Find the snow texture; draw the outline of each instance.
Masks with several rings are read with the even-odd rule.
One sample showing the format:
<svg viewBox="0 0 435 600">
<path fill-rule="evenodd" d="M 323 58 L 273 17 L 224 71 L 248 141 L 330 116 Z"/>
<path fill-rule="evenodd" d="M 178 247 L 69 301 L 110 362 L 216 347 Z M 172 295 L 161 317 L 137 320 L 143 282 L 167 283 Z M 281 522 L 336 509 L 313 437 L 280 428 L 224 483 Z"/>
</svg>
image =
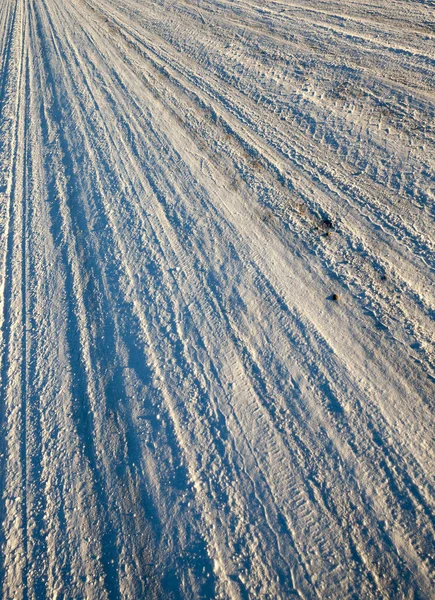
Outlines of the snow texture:
<svg viewBox="0 0 435 600">
<path fill-rule="evenodd" d="M 435 2 L 428 0 L 103 0 L 0 0 L 0 544 L 0 596 L 6 600 L 237 599 L 354 600 L 435 598 L 434 404 L 435 349 Z"/>
</svg>

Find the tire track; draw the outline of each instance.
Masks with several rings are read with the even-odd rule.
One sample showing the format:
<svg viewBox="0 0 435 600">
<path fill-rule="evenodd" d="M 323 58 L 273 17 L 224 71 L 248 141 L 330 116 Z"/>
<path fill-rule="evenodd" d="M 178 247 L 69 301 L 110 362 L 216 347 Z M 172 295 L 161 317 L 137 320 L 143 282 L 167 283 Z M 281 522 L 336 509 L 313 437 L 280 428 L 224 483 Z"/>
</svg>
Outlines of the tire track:
<svg viewBox="0 0 435 600">
<path fill-rule="evenodd" d="M 83 282 L 89 281 L 91 266 L 85 240 L 87 225 L 74 201 L 76 195 L 73 187 L 74 175 L 68 142 L 62 132 L 62 104 L 59 99 L 51 67 L 51 58 L 44 43 L 46 39 L 41 13 L 42 2 L 32 12 L 36 31 L 41 44 L 40 49 L 47 83 L 53 105 L 51 115 L 52 123 L 57 131 L 61 168 L 65 176 L 65 181 L 58 180 L 53 186 L 53 198 L 58 197 L 59 205 L 53 204 L 51 215 L 54 239 L 59 240 L 62 250 L 66 277 L 65 288 L 75 297 L 76 307 L 70 301 L 67 305 L 68 343 L 71 355 L 71 368 L 74 374 L 72 379 L 76 413 L 75 422 L 78 434 L 83 444 L 87 461 L 92 472 L 92 484 L 96 498 L 95 509 L 98 515 L 97 520 L 101 528 L 101 565 L 106 583 L 105 592 L 108 598 L 115 599 L 119 597 L 119 588 L 117 564 L 118 559 L 112 523 L 105 518 L 109 514 L 107 495 L 95 443 L 95 407 L 99 394 L 97 380 L 92 361 L 90 326 L 87 320 L 86 297 L 90 292 L 83 287 Z M 53 45 L 54 53 L 58 53 L 57 46 Z"/>
<path fill-rule="evenodd" d="M 26 322 L 26 256 L 25 252 L 26 212 L 26 169 L 25 158 L 26 150 L 25 133 L 27 114 L 26 95 L 28 78 L 27 31 L 26 10 L 22 2 L 17 5 L 17 21 L 19 18 L 19 59 L 17 77 L 17 89 L 15 109 L 15 124 L 8 190 L 9 202 L 7 213 L 6 244 L 4 259 L 2 304 L 1 343 L 1 384 L 0 388 L 3 428 L 10 431 L 4 446 L 4 456 L 1 479 L 3 494 L 1 507 L 2 527 L 1 540 L 4 549 L 15 542 L 14 537 L 21 541 L 22 556 L 9 556 L 4 550 L 4 556 L 8 561 L 2 560 L 0 567 L 3 577 L 2 586 L 7 596 L 11 578 L 17 577 L 21 584 L 19 598 L 27 599 L 27 504 L 26 405 L 27 343 L 25 330 Z M 5 501 L 9 493 L 9 504 L 13 503 L 17 514 L 12 513 L 6 508 Z M 14 442 L 18 445 L 19 465 L 14 464 Z M 18 414 L 14 412 L 14 406 L 18 406 Z M 15 203 L 17 209 L 11 210 Z"/>
</svg>

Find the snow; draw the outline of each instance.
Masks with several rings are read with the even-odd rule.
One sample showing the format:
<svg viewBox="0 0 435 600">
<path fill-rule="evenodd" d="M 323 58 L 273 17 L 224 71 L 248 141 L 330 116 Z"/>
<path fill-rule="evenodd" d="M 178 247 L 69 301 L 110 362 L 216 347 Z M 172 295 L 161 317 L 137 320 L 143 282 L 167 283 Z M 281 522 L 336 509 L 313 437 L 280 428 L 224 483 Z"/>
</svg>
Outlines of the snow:
<svg viewBox="0 0 435 600">
<path fill-rule="evenodd" d="M 435 213 L 435 13 L 432 1 L 227 0 L 0 0 L 0 489 L 1 597 L 8 599 L 328 599 L 431 599 L 435 585 L 434 405 L 435 359 L 434 217 Z"/>
</svg>

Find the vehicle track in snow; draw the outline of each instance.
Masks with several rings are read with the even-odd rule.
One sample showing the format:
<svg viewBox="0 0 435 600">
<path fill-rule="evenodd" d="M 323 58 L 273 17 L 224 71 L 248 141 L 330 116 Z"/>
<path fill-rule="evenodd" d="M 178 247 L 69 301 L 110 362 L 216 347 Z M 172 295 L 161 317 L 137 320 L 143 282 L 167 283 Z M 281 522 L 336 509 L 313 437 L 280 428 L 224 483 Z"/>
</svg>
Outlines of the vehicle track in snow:
<svg viewBox="0 0 435 600">
<path fill-rule="evenodd" d="M 434 387 L 434 181 L 433 81 L 435 54 L 428 6 L 401 2 L 394 16 L 383 1 L 370 11 L 360 3 L 308 2 L 145 1 L 35 0 L 31 3 L 1 0 L 1 178 L 1 373 L 2 593 L 5 598 L 368 598 L 429 598 L 435 582 L 433 391 Z"/>
</svg>

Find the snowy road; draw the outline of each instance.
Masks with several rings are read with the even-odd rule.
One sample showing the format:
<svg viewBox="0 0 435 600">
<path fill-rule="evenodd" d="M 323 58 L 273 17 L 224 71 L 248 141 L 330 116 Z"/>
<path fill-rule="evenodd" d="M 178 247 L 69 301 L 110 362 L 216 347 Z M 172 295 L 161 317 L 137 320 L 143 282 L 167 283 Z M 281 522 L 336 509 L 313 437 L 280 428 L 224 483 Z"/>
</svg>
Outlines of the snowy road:
<svg viewBox="0 0 435 600">
<path fill-rule="evenodd" d="M 435 323 L 435 5 L 430 0 L 346 0 L 0 0 L 0 489 L 1 597 L 8 600 L 227 599 L 431 599 L 435 588 Z"/>
</svg>

